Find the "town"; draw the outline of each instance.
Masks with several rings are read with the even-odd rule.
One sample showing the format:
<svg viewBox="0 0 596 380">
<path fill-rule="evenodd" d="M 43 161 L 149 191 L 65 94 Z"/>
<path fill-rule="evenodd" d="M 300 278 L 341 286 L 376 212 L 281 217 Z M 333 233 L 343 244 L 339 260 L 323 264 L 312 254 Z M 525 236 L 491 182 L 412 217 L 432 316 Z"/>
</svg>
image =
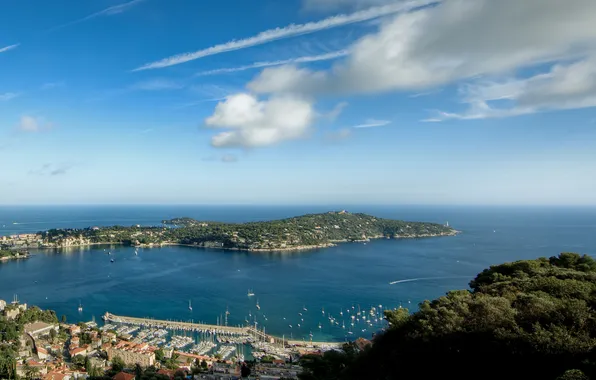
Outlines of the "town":
<svg viewBox="0 0 596 380">
<path fill-rule="evenodd" d="M 101 327 L 94 321 L 71 324 L 63 317 L 59 320 L 53 311 L 44 311 L 34 306 L 29 307 L 15 296 L 10 304 L 0 299 L 0 358 L 0 378 L 17 379 L 72 380 L 87 379 L 141 380 L 146 378 L 173 379 L 235 379 L 249 376 L 256 379 L 297 379 L 302 370 L 300 359 L 309 355 L 320 355 L 329 350 L 341 350 L 341 345 L 292 342 L 281 342 L 249 327 L 245 328 L 220 327 L 216 329 L 157 321 L 152 323 L 136 318 L 121 317 L 108 313 L 104 316 L 105 324 Z M 371 342 L 359 338 L 353 345 L 362 349 Z M 252 356 L 253 360 L 245 360 L 245 355 Z M 195 343 L 199 336 L 201 342 Z"/>
</svg>

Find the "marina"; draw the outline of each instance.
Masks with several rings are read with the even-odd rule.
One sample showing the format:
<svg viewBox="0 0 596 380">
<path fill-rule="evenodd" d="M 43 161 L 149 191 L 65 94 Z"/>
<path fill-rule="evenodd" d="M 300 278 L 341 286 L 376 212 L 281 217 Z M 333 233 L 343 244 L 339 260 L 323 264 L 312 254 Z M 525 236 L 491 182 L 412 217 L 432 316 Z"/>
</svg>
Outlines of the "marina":
<svg viewBox="0 0 596 380">
<path fill-rule="evenodd" d="M 322 342 L 286 339 L 285 336 L 279 337 L 268 334 L 264 331 L 253 326 L 224 326 L 190 322 L 159 320 L 148 318 L 121 316 L 106 312 L 103 317 L 105 324 L 101 329 L 105 331 L 111 331 L 136 343 L 144 342 L 162 348 L 202 355 L 215 355 L 223 359 L 234 359 L 244 358 L 246 354 L 258 359 L 266 355 L 274 358 L 285 359 L 289 358 L 296 353 L 298 348 L 311 348 L 323 351 L 340 348 L 343 343 L 337 342 Z"/>
</svg>

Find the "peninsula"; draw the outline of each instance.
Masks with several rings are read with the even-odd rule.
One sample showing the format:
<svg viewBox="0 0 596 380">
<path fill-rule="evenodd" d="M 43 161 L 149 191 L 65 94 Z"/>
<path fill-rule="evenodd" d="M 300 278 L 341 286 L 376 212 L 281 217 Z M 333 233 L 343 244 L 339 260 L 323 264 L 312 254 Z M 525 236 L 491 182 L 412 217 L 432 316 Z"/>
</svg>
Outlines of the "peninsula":
<svg viewBox="0 0 596 380">
<path fill-rule="evenodd" d="M 102 244 L 122 244 L 132 246 L 144 246 L 183 245 L 196 247 L 251 251 L 277 251 L 310 249 L 327 247 L 343 242 L 365 241 L 381 238 L 395 239 L 452 236 L 459 232 L 450 227 L 436 223 L 412 222 L 379 218 L 361 213 L 350 213 L 346 211 L 311 214 L 278 220 L 246 223 L 227 223 L 197 220 L 189 218 L 179 218 L 163 221 L 161 226 L 146 227 L 137 225 L 129 227 L 118 226 L 106 227 L 92 227 L 81 229 L 53 229 L 38 233 L 24 244 L 30 248 L 55 248 Z"/>
<path fill-rule="evenodd" d="M 13 260 L 25 259 L 29 257 L 29 256 L 28 252 L 24 251 L 16 250 L 12 250 L 4 249 L 0 248 L 0 262 L 4 261 Z"/>
</svg>

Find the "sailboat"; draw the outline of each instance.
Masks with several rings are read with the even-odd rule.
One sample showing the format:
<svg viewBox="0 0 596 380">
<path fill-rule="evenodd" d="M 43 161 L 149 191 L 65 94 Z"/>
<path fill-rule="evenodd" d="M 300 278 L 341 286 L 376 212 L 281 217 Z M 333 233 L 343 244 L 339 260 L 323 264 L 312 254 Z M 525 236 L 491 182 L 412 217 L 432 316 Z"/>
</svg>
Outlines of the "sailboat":
<svg viewBox="0 0 596 380">
<path fill-rule="evenodd" d="M 79 302 L 79 304 L 78 311 L 81 312 L 83 311 L 83 308 L 81 302 Z"/>
<path fill-rule="evenodd" d="M 189 300 L 189 306 L 188 307 L 190 311 L 194 310 L 192 309 L 191 300 Z"/>
<path fill-rule="evenodd" d="M 258 299 L 257 298 L 256 307 L 259 311 L 260 309 L 260 307 Z"/>
</svg>

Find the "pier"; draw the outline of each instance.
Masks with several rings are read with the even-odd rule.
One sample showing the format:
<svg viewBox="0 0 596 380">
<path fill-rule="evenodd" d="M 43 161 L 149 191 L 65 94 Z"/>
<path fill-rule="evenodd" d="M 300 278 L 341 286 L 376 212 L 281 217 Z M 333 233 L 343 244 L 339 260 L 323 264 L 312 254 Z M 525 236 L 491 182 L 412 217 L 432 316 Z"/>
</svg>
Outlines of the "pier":
<svg viewBox="0 0 596 380">
<path fill-rule="evenodd" d="M 228 335 L 248 335 L 260 341 L 282 346 L 330 347 L 340 347 L 344 343 L 338 342 L 316 342 L 297 340 L 288 340 L 284 338 L 267 334 L 263 331 L 251 326 L 237 327 L 178 321 L 159 320 L 148 318 L 144 318 L 121 316 L 106 312 L 103 317 L 104 321 L 108 322 L 121 323 L 149 327 L 157 327 L 172 330 L 201 331 L 208 331 L 219 334 Z"/>
</svg>

